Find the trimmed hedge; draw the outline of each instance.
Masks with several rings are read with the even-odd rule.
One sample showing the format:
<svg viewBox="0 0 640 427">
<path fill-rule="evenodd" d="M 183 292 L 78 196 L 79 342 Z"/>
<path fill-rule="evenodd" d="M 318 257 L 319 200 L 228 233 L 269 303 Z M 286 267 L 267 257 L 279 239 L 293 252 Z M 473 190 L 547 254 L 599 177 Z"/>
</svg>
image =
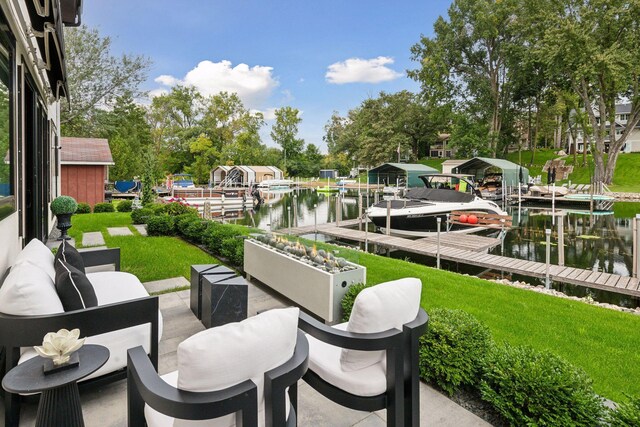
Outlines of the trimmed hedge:
<svg viewBox="0 0 640 427">
<path fill-rule="evenodd" d="M 118 203 L 117 208 L 116 208 L 118 212 L 131 212 L 132 210 L 133 201 L 131 200 L 123 200 Z"/>
<path fill-rule="evenodd" d="M 159 215 L 155 216 L 152 216 L 148 219 L 147 224 L 147 232 L 149 236 L 165 236 L 174 234 L 174 217 L 167 215 Z"/>
<path fill-rule="evenodd" d="M 483 359 L 493 345 L 491 334 L 488 328 L 473 316 L 461 310 L 455 310 L 440 308 L 436 308 L 430 311 L 427 331 L 420 339 L 420 376 L 427 381 L 435 384 L 451 396 L 462 386 L 473 386 L 477 384 L 482 368 Z"/>
<path fill-rule="evenodd" d="M 597 396 L 592 387 L 592 381 L 583 370 L 576 367 L 560 357 L 546 351 L 539 351 L 529 347 L 505 345 L 496 347 L 488 353 L 485 359 L 484 373 L 480 385 L 481 398 L 490 403 L 511 425 L 518 426 L 532 425 L 539 426 L 594 426 L 601 425 L 601 419 L 605 413 L 602 399 Z"/>
<path fill-rule="evenodd" d="M 165 205 L 165 212 L 169 215 L 173 216 L 177 216 L 189 213 L 198 215 L 197 209 L 182 204 L 178 202 L 172 202 Z"/>
<path fill-rule="evenodd" d="M 635 427 L 640 426 L 640 397 L 630 397 L 628 402 L 625 402 L 618 405 L 615 410 L 611 410 L 608 415 L 607 420 L 611 427 Z"/>
<path fill-rule="evenodd" d="M 115 209 L 113 204 L 104 202 L 102 203 L 98 203 L 94 205 L 93 211 L 94 213 L 98 213 L 115 212 Z"/>
<path fill-rule="evenodd" d="M 91 206 L 87 203 L 81 202 L 83 203 L 78 203 L 77 208 L 75 213 L 78 214 L 84 214 L 91 213 Z"/>
<path fill-rule="evenodd" d="M 139 209 L 131 211 L 132 224 L 146 224 L 149 219 L 154 215 L 153 210 L 149 208 L 143 208 Z"/>
<path fill-rule="evenodd" d="M 188 226 L 197 221 L 202 221 L 196 213 L 185 213 L 175 217 L 175 221 L 174 223 L 176 231 L 179 234 L 186 237 L 186 233 Z"/>
<path fill-rule="evenodd" d="M 153 211 L 154 215 L 158 215 L 167 214 L 168 204 L 162 203 L 153 203 L 144 206 L 145 208 L 149 208 Z"/>
<path fill-rule="evenodd" d="M 373 286 L 361 283 L 355 283 L 349 287 L 342 299 L 341 304 L 343 315 L 343 322 L 347 322 L 349 320 L 353 305 L 358 294 L 364 289 L 371 286 Z"/>
<path fill-rule="evenodd" d="M 189 223 L 184 233 L 184 237 L 188 240 L 193 242 L 199 244 L 203 243 L 203 236 L 206 234 L 207 230 L 211 223 L 211 221 L 199 219 L 195 221 Z"/>
</svg>

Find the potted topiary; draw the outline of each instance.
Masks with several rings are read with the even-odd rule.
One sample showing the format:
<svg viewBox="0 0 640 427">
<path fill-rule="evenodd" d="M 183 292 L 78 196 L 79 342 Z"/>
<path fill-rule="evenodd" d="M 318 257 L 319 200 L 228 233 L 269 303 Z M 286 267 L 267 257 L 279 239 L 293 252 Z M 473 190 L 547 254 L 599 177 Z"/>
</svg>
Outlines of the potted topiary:
<svg viewBox="0 0 640 427">
<path fill-rule="evenodd" d="M 71 217 L 77 208 L 77 201 L 72 197 L 63 195 L 56 198 L 52 201 L 50 208 L 52 212 L 57 218 L 57 223 L 56 227 L 60 230 L 61 234 L 58 240 L 67 240 L 71 238 L 67 235 L 67 231 L 71 226 Z"/>
</svg>

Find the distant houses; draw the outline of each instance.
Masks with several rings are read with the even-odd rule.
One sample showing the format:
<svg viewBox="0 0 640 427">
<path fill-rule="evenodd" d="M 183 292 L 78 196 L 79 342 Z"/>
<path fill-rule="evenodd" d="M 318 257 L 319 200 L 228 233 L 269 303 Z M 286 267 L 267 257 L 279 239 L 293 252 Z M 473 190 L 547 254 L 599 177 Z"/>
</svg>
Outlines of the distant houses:
<svg viewBox="0 0 640 427">
<path fill-rule="evenodd" d="M 615 123 L 615 127 L 616 139 L 619 139 L 623 133 L 629 119 L 632 105 L 630 104 L 616 104 Z M 622 153 L 640 152 L 640 122 L 631 131 L 621 151 Z M 568 153 L 572 153 L 575 151 L 582 154 L 585 144 L 583 129 L 577 129 L 575 141 L 569 131 L 568 134 Z M 608 152 L 608 148 L 610 141 L 609 129 L 607 131 L 607 136 L 605 140 L 605 151 Z M 593 110 L 596 116 L 596 120 L 599 125 L 600 119 L 598 110 Z M 609 127 L 610 123 L 606 120 L 606 126 Z"/>
</svg>

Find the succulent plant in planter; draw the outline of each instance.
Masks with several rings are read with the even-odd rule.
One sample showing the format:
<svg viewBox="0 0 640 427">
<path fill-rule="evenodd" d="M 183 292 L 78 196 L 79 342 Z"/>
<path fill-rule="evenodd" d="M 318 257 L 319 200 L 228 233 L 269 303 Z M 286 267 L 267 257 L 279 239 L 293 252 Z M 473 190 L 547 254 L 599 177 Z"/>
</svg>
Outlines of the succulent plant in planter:
<svg viewBox="0 0 640 427">
<path fill-rule="evenodd" d="M 50 208 L 52 212 L 57 218 L 57 222 L 56 227 L 61 231 L 61 235 L 58 240 L 68 240 L 67 230 L 71 227 L 71 217 L 77 208 L 77 201 L 72 197 L 62 195 L 64 196 L 59 196 L 52 201 Z"/>
</svg>

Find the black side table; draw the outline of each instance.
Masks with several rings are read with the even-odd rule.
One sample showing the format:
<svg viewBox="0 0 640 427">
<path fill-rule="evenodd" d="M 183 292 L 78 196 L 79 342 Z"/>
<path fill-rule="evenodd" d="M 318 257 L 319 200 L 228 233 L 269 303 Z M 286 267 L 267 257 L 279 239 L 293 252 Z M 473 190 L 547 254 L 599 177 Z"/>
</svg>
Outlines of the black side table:
<svg viewBox="0 0 640 427">
<path fill-rule="evenodd" d="M 42 392 L 38 406 L 36 422 L 37 427 L 49 427 L 62 426 L 77 427 L 84 426 L 84 423 L 78 390 L 77 381 L 91 374 L 104 365 L 109 358 L 109 350 L 103 346 L 86 344 L 78 350 L 79 360 L 79 366 L 44 376 L 44 368 L 45 358 L 37 356 L 11 369 L 4 377 L 2 385 L 5 390 L 12 393 L 33 393 Z"/>
</svg>

